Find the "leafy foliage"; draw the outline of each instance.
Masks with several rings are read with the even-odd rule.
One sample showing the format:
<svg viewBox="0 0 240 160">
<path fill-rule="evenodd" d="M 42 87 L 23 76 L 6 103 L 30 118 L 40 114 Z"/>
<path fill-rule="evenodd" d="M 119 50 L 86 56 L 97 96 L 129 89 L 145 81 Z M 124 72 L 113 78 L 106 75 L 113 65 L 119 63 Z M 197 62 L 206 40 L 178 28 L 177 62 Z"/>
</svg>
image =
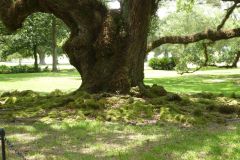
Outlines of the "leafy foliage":
<svg viewBox="0 0 240 160">
<path fill-rule="evenodd" d="M 204 45 L 207 44 L 207 63 L 210 65 L 230 65 L 233 61 L 236 56 L 237 51 L 238 53 L 239 38 L 234 38 L 236 39 L 217 41 L 219 42 L 211 42 L 206 40 L 191 44 L 185 45 L 163 45 L 155 50 L 155 56 L 166 52 L 172 55 L 176 60 L 177 65 L 176 70 L 181 73 L 189 71 L 204 65 L 206 61 L 206 58 Z M 218 7 L 209 6 L 213 2 L 206 2 L 209 4 L 194 5 L 192 10 L 187 12 L 184 10 L 180 10 L 177 12 L 171 13 L 166 17 L 162 19 L 158 20 L 159 28 L 153 35 L 150 35 L 149 40 L 152 41 L 159 37 L 181 35 L 190 35 L 199 31 L 203 31 L 208 28 L 216 29 L 218 24 L 220 23 L 224 15 L 221 9 Z M 226 28 L 232 28 L 239 27 L 239 24 L 235 16 L 231 16 L 225 25 Z M 183 4 L 188 4 L 185 1 L 177 2 Z M 193 3 L 189 1 L 189 4 Z"/>
<path fill-rule="evenodd" d="M 33 48 L 36 46 L 40 49 L 46 54 L 51 54 L 52 41 L 51 36 L 52 28 L 52 17 L 53 15 L 41 13 L 35 13 L 27 18 L 24 23 L 23 28 L 17 31 L 15 34 L 11 35 L 6 35 L 6 30 L 0 22 L 0 34 L 5 34 L 5 37 L 1 36 L 0 41 L 0 45 L 2 45 L 2 48 L 0 50 L 0 57 L 5 58 L 5 59 L 9 56 L 16 53 L 20 54 L 23 58 L 32 56 Z M 61 47 L 68 36 L 69 35 L 69 31 L 64 23 L 58 19 L 57 20 L 57 46 L 58 44 L 57 52 L 60 54 L 64 53 L 63 52 L 61 48 Z M 1 42 L 1 38 L 5 40 L 2 44 Z"/>
<path fill-rule="evenodd" d="M 17 73 L 32 73 L 39 72 L 41 71 L 40 67 L 37 72 L 33 66 L 22 65 L 20 66 L 11 66 L 1 65 L 0 68 L 0 74 L 4 74 Z"/>
<path fill-rule="evenodd" d="M 174 69 L 176 65 L 174 58 L 169 58 L 163 57 L 165 58 L 154 58 L 150 59 L 149 64 L 150 67 L 155 70 L 174 70 Z"/>
</svg>

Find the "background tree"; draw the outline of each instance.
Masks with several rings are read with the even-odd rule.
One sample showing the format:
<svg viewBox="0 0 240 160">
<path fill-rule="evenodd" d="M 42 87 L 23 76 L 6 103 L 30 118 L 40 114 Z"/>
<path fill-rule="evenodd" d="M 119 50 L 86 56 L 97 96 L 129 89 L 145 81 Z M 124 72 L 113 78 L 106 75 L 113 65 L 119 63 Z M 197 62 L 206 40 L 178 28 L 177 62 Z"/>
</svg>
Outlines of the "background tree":
<svg viewBox="0 0 240 160">
<path fill-rule="evenodd" d="M 215 42 L 207 40 L 202 41 L 195 43 L 187 45 L 188 44 L 176 45 L 163 45 L 155 50 L 157 56 L 162 53 L 170 53 L 177 58 L 178 64 L 176 68 L 179 72 L 187 72 L 193 69 L 194 65 L 198 69 L 205 66 L 214 65 L 214 66 L 219 63 L 224 63 L 229 64 L 235 62 L 231 66 L 235 66 L 238 61 L 238 52 L 233 48 L 237 49 L 238 44 L 240 44 L 238 38 L 230 40 L 223 40 L 219 42 Z M 177 12 L 173 12 L 163 19 L 158 19 L 158 31 L 150 36 L 150 40 L 153 41 L 159 37 L 159 35 L 163 37 L 169 35 L 184 35 L 197 32 L 200 30 L 204 30 L 207 28 L 217 28 L 221 21 L 224 15 L 220 6 L 215 7 L 211 5 L 207 4 L 201 4 L 193 7 L 192 10 L 180 10 Z M 237 19 L 234 16 L 230 17 L 225 25 L 226 28 L 234 28 L 239 27 L 239 23 L 237 23 Z M 221 49 L 225 47 L 231 48 L 231 53 Z M 192 64 L 190 68 L 188 64 Z M 228 64 L 227 67 L 230 67 Z"/>
</svg>

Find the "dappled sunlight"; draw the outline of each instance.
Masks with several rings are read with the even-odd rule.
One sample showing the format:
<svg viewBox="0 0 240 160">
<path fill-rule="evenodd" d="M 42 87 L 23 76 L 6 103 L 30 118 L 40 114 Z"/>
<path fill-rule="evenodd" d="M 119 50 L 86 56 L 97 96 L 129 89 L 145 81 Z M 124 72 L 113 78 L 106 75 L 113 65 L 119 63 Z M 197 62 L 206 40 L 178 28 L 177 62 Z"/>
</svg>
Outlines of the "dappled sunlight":
<svg viewBox="0 0 240 160">
<path fill-rule="evenodd" d="M 38 140 L 39 139 L 40 139 L 46 135 L 40 135 L 42 134 L 36 135 L 38 136 L 32 134 L 26 133 L 18 133 L 20 134 L 16 134 L 8 135 L 8 138 L 12 140 L 17 140 L 19 141 L 20 139 L 20 143 L 24 144 L 22 145 L 26 144 L 31 143 Z"/>
</svg>

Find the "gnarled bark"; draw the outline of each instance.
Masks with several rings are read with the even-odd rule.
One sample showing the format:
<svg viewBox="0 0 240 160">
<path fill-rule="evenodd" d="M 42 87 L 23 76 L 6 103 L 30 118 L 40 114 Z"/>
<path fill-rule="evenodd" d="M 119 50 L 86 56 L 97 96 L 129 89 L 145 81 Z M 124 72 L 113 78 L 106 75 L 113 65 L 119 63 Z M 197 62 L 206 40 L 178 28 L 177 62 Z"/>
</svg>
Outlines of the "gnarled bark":
<svg viewBox="0 0 240 160">
<path fill-rule="evenodd" d="M 21 28 L 23 22 L 26 17 L 35 12 L 42 12 L 51 13 L 64 21 L 71 31 L 71 34 L 64 47 L 72 65 L 78 70 L 82 78 L 82 84 L 80 88 L 87 91 L 92 92 L 108 91 L 113 92 L 128 92 L 131 86 L 135 86 L 143 83 L 144 74 L 143 74 L 145 53 L 147 45 L 147 37 L 149 24 L 151 16 L 156 6 L 157 0 L 151 0 L 124 0 L 124 11 L 108 11 L 106 7 L 97 0 L 19 0 L 14 2 L 11 0 L 0 0 L 0 15 L 3 22 L 10 30 L 14 31 L 19 28 Z"/>
</svg>

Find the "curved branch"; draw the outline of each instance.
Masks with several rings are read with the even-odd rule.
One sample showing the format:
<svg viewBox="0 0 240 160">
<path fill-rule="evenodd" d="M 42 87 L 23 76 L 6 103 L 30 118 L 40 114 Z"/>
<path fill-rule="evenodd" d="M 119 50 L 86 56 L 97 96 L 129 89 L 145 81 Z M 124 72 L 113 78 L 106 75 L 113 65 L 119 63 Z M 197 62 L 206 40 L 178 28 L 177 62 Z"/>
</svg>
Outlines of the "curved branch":
<svg viewBox="0 0 240 160">
<path fill-rule="evenodd" d="M 235 1 L 234 5 L 227 10 L 227 14 L 226 15 L 222 21 L 220 25 L 218 25 L 217 30 L 221 30 L 224 26 L 226 22 L 229 18 L 230 16 L 233 12 L 237 6 L 238 3 L 236 2 Z"/>
<path fill-rule="evenodd" d="M 13 2 L 15 1 L 9 0 L 0 0 L 0 17 L 5 26 L 11 31 L 15 31 L 17 29 L 22 27 L 22 24 L 25 19 L 28 16 L 34 12 L 37 12 L 38 10 L 38 0 L 20 0 Z"/>
<path fill-rule="evenodd" d="M 210 29 L 204 32 L 197 33 L 192 35 L 184 36 L 170 36 L 162 37 L 155 41 L 151 43 L 148 47 L 147 52 L 149 52 L 164 44 L 187 44 L 196 42 L 207 39 L 208 40 L 215 41 L 219 41 L 219 40 L 235 38 L 240 36 L 240 28 L 235 28 L 237 29 L 223 30 L 215 31 Z"/>
<path fill-rule="evenodd" d="M 100 1 L 96 0 L 60 0 L 62 1 L 56 0 L 15 0 L 17 1 L 9 0 L 0 0 L 0 18 L 4 24 L 10 31 L 14 31 L 22 27 L 22 23 L 27 17 L 33 13 L 38 12 L 52 13 L 57 17 L 63 20 L 70 28 L 76 32 L 83 29 L 83 23 L 84 27 L 88 28 L 88 26 L 94 23 L 98 27 L 105 17 L 107 12 L 106 8 Z"/>
</svg>

